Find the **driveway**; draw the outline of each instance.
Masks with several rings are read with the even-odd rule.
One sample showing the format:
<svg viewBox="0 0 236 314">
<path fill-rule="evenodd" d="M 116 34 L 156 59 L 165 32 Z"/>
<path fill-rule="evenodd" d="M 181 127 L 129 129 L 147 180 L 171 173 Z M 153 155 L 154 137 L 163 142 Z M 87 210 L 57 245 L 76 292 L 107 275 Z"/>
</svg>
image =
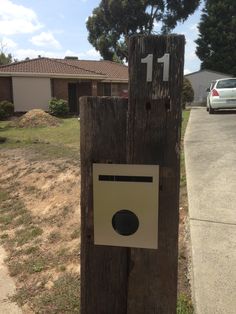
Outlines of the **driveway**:
<svg viewBox="0 0 236 314">
<path fill-rule="evenodd" d="M 189 207 L 190 225 L 190 230 L 192 249 L 193 296 L 197 314 L 236 314 L 236 113 L 218 113 L 213 115 L 209 115 L 204 108 L 193 108 L 191 112 L 190 118 L 185 137 L 185 151 Z"/>
</svg>

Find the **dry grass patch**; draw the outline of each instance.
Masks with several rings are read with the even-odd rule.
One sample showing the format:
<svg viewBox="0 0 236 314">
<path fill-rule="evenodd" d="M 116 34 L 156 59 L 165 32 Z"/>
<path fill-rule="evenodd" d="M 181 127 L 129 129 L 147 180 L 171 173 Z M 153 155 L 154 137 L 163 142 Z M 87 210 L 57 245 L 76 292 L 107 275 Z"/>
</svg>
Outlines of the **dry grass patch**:
<svg viewBox="0 0 236 314">
<path fill-rule="evenodd" d="M 13 298 L 23 309 L 24 313 L 79 313 L 80 265 L 80 214 L 79 210 L 80 192 L 79 147 L 79 125 L 77 119 L 65 119 L 59 127 L 29 128 L 13 128 L 8 126 L 8 122 L 0 123 L 0 131 L 8 140 L 1 144 L 0 159 L 0 240 L 8 253 L 7 265 L 17 284 L 17 292 Z M 185 232 L 185 225 L 187 214 L 187 201 L 185 173 L 183 171 L 184 159 L 182 154 L 181 201 L 180 220 L 179 291 L 178 314 L 192 313 L 191 307 L 189 285 L 186 275 L 187 260 Z M 184 113 L 184 125 L 186 125 L 187 114 Z"/>
<path fill-rule="evenodd" d="M 40 313 L 55 313 L 59 309 L 75 313 L 79 311 L 79 286 L 80 264 L 79 260 L 80 254 L 80 215 L 79 211 L 80 189 L 80 178 L 79 167 L 75 165 L 75 161 L 63 159 L 50 160 L 42 160 L 32 159 L 32 154 L 26 155 L 20 150 L 14 150 L 14 154 L 9 150 L 5 150 L 0 157 L 0 199 L 1 203 L 0 214 L 0 240 L 8 253 L 7 265 L 10 273 L 16 280 L 17 290 L 14 300 L 18 302 L 26 313 L 30 311 Z M 59 285 L 62 281 L 65 285 L 62 289 Z"/>
</svg>

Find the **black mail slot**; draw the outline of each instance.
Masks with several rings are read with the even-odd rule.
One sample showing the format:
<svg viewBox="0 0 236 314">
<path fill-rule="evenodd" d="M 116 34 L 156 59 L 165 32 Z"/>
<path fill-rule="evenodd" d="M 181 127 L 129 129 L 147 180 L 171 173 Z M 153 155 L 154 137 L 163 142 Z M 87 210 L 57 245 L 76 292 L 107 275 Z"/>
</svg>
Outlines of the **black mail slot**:
<svg viewBox="0 0 236 314">
<path fill-rule="evenodd" d="M 99 181 L 108 181 L 125 182 L 144 182 L 152 183 L 153 181 L 153 177 L 151 176 L 126 176 L 108 175 L 99 175 Z"/>
</svg>

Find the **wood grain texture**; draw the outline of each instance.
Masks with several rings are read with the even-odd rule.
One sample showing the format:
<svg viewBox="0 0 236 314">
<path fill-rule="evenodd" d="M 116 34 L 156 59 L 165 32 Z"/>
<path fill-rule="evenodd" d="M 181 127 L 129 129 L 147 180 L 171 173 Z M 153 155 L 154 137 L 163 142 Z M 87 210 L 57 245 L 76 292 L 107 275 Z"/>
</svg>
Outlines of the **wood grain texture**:
<svg viewBox="0 0 236 314">
<path fill-rule="evenodd" d="M 180 142 L 181 120 L 181 94 L 183 75 L 185 36 L 174 36 L 135 36 L 130 38 L 129 55 L 129 77 L 130 81 L 129 90 L 128 125 L 127 150 L 127 162 L 134 164 L 160 164 L 160 192 L 159 197 L 158 250 L 136 249 L 130 249 L 128 295 L 128 301 L 127 314 L 171 314 L 176 313 L 177 285 L 178 241 L 178 225 L 180 165 Z M 168 82 L 163 82 L 163 66 L 156 62 L 157 58 L 163 57 L 164 53 L 170 53 L 170 76 Z M 141 58 L 147 57 L 147 54 L 153 54 L 153 82 L 146 82 L 146 64 L 141 64 Z"/>
<path fill-rule="evenodd" d="M 128 273 L 127 248 L 104 246 L 94 246 L 93 223 L 93 207 L 92 184 L 92 165 L 94 162 L 99 163 L 126 163 L 126 131 L 127 109 L 127 99 L 104 97 L 84 97 L 80 99 L 81 120 L 81 229 L 81 314 L 127 314 L 127 277 Z"/>
</svg>

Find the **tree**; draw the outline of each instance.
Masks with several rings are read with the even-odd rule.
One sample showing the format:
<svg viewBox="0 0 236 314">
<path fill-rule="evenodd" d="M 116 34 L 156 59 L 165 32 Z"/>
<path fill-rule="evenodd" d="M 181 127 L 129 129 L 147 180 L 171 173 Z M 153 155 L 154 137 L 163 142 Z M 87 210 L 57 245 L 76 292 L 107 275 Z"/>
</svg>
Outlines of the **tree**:
<svg viewBox="0 0 236 314">
<path fill-rule="evenodd" d="M 7 56 L 4 52 L 0 52 L 0 65 L 4 65 L 12 62 L 12 56 L 11 54 L 7 54 Z"/>
<path fill-rule="evenodd" d="M 202 62 L 201 64 L 201 68 L 217 71 L 229 74 L 236 75 L 236 0 L 206 0 L 206 4 L 202 14 L 199 26 L 199 37 L 196 41 L 197 45 L 196 53 Z"/>
<path fill-rule="evenodd" d="M 194 98 L 194 91 L 192 87 L 191 83 L 188 79 L 184 78 L 183 82 L 182 95 L 182 108 L 185 109 L 186 105 L 186 103 L 190 103 L 193 102 Z"/>
<path fill-rule="evenodd" d="M 6 48 L 2 41 L 0 41 L 0 65 L 4 65 L 12 62 L 12 58 L 13 59 L 11 54 L 8 53 L 8 55 L 5 51 L 5 47 Z"/>
<path fill-rule="evenodd" d="M 177 24 L 178 21 L 185 21 L 189 15 L 193 13 L 199 5 L 201 0 L 102 0 L 99 5 L 93 10 L 93 14 L 88 19 L 86 25 L 89 32 L 89 41 L 100 53 L 103 58 L 109 60 L 118 59 L 123 60 L 128 58 L 128 51 L 127 47 L 129 35 L 137 34 L 150 34 L 154 32 L 154 24 L 161 21 L 162 25 L 161 32 L 166 33 L 173 29 Z"/>
</svg>

